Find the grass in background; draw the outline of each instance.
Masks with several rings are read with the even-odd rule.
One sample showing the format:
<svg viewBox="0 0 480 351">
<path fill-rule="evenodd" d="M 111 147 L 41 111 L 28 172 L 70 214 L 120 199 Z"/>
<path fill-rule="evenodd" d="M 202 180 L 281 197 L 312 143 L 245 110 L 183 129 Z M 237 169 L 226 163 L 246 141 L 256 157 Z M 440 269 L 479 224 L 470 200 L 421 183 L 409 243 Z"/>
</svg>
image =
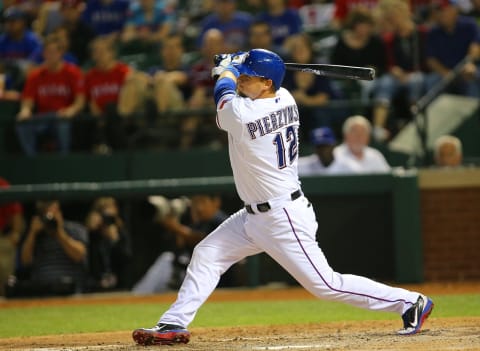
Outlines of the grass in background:
<svg viewBox="0 0 480 351">
<path fill-rule="evenodd" d="M 141 327 L 149 327 L 154 325 L 161 314 L 168 308 L 170 304 L 124 304 L 108 305 L 59 306 L 14 308 L 0 309 L 0 337 L 35 336 L 41 335 L 129 330 Z M 394 314 L 390 313 L 366 311 L 343 304 L 319 300 L 291 300 L 287 301 L 213 302 L 206 303 L 200 310 L 191 327 L 215 327 L 245 325 L 286 324 L 317 322 L 348 321 L 361 320 L 389 320 L 400 319 Z M 480 294 L 471 294 L 467 295 L 451 295 L 433 296 L 435 307 L 432 317 L 445 317 L 480 316 Z"/>
</svg>

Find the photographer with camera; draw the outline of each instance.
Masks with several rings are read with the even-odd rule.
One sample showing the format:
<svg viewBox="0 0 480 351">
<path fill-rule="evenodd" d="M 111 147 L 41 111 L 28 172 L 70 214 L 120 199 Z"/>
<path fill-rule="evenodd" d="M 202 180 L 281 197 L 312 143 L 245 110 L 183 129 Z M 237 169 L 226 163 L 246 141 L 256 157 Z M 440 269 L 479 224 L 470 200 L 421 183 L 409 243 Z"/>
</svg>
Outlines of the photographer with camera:
<svg viewBox="0 0 480 351">
<path fill-rule="evenodd" d="M 176 246 L 174 250 L 163 252 L 142 278 L 134 286 L 132 291 L 137 294 L 145 294 L 161 292 L 171 289 L 177 289 L 180 285 L 184 276 L 194 248 L 204 237 L 222 223 L 228 217 L 221 209 L 221 198 L 217 195 L 198 194 L 187 198 L 180 198 L 169 200 L 162 196 L 149 196 L 149 201 L 156 209 L 155 221 L 159 222 L 167 232 L 175 237 Z"/>
<path fill-rule="evenodd" d="M 81 224 L 64 219 L 59 201 L 54 200 L 47 201 L 37 201 L 36 206 L 37 213 L 31 219 L 28 231 L 21 249 L 21 264 L 29 269 L 29 280 L 23 281 L 10 281 L 7 290 L 7 297 L 32 296 L 67 295 L 82 292 L 84 288 L 84 284 L 88 241 L 86 230 Z"/>
<path fill-rule="evenodd" d="M 86 224 L 89 234 L 89 281 L 90 289 L 96 291 L 128 288 L 130 283 L 130 261 L 132 256 L 129 235 L 120 216 L 118 205 L 115 199 L 111 197 L 103 197 L 97 199 L 93 204 L 91 210 L 87 216 L 86 220 Z"/>
</svg>

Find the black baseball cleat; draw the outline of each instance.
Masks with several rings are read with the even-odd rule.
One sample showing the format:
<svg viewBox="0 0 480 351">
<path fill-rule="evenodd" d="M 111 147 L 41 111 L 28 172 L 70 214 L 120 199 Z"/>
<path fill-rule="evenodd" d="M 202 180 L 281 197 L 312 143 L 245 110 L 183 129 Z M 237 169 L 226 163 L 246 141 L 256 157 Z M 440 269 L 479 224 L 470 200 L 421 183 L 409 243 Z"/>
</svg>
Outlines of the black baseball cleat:
<svg viewBox="0 0 480 351">
<path fill-rule="evenodd" d="M 424 295 L 420 295 L 417 300 L 417 302 L 402 315 L 402 317 L 404 324 L 404 328 L 398 331 L 398 334 L 403 335 L 411 335 L 415 334 L 419 332 L 424 322 L 429 316 L 434 306 L 433 301 Z"/>
<path fill-rule="evenodd" d="M 190 338 L 190 332 L 185 328 L 177 325 L 163 324 L 161 323 L 151 328 L 140 328 L 133 331 L 132 335 L 133 339 L 137 344 L 146 346 L 151 345 L 171 345 L 183 343 L 184 344 L 188 343 Z"/>
</svg>

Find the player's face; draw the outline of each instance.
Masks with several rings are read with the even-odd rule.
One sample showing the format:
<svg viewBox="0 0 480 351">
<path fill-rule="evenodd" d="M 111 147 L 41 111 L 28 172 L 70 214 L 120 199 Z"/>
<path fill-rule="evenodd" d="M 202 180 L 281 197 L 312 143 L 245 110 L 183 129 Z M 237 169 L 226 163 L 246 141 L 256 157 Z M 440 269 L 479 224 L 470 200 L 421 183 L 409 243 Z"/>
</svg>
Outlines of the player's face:
<svg viewBox="0 0 480 351">
<path fill-rule="evenodd" d="M 253 100 L 260 98 L 264 98 L 273 96 L 276 94 L 271 90 L 272 85 L 272 81 L 264 78 L 245 75 L 240 75 L 237 80 L 237 88 L 241 96 L 242 95 L 250 98 Z"/>
</svg>

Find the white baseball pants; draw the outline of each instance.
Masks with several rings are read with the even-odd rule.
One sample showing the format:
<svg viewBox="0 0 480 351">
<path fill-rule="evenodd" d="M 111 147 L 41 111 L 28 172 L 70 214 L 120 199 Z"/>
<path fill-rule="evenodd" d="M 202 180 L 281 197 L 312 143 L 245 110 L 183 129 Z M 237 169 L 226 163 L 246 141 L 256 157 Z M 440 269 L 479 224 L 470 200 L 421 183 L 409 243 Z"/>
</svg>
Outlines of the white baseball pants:
<svg viewBox="0 0 480 351">
<path fill-rule="evenodd" d="M 301 285 L 318 298 L 339 301 L 365 309 L 387 311 L 402 314 L 417 301 L 419 293 L 411 292 L 404 289 L 391 287 L 360 276 L 335 273 L 329 265 L 316 240 L 317 224 L 313 207 L 306 198 L 303 196 L 294 201 L 287 199 L 267 212 L 249 215 L 244 208 L 234 214 L 196 246 L 184 281 L 179 291 L 176 302 L 164 313 L 159 322 L 187 327 L 193 320 L 197 311 L 216 287 L 222 274 L 233 264 L 248 256 L 257 254 L 264 251 L 294 277 Z"/>
</svg>

